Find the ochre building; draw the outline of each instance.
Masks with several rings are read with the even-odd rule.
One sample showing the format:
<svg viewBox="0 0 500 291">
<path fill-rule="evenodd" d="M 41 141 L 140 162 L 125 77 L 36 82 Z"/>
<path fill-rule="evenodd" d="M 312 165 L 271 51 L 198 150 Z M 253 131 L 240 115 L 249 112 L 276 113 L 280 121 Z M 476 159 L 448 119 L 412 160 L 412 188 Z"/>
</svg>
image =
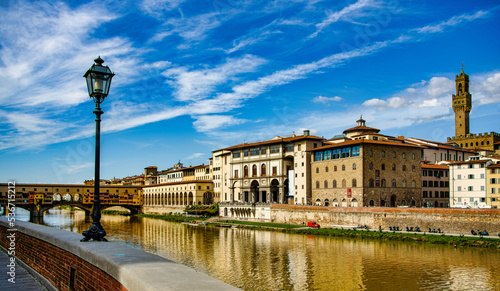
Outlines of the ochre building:
<svg viewBox="0 0 500 291">
<path fill-rule="evenodd" d="M 313 160 L 311 164 L 312 196 L 313 204 L 317 205 L 347 207 L 395 206 L 421 206 L 421 160 L 423 147 L 413 144 L 407 143 L 402 139 L 381 135 L 378 129 L 367 127 L 364 120 L 359 119 L 356 127 L 346 130 L 342 139 L 336 138 L 325 142 L 324 146 L 310 150 L 313 156 Z"/>
</svg>

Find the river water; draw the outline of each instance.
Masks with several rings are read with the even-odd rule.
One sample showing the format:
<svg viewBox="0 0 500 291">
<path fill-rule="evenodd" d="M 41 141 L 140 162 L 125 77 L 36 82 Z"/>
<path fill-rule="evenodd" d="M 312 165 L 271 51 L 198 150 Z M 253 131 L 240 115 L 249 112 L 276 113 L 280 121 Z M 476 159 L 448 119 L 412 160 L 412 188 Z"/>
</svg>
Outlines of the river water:
<svg viewBox="0 0 500 291">
<path fill-rule="evenodd" d="M 458 248 L 436 245 L 427 245 L 399 242 L 321 237 L 287 234 L 275 232 L 187 225 L 146 218 L 103 215 L 101 222 L 107 233 L 106 239 L 150 252 L 183 264 L 245 290 L 500 290 L 500 251 L 469 248 Z M 52 209 L 44 217 L 44 224 L 75 232 L 81 233 L 90 226 L 91 220 L 85 221 L 84 212 Z M 28 215 L 20 212 L 17 215 L 28 221 Z"/>
</svg>

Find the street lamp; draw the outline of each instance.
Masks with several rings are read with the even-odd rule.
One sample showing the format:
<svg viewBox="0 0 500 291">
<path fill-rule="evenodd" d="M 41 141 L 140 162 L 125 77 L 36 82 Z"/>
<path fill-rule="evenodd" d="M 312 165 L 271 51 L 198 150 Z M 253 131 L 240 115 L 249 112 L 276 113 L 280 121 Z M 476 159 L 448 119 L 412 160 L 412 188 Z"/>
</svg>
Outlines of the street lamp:
<svg viewBox="0 0 500 291">
<path fill-rule="evenodd" d="M 96 116 L 96 122 L 95 165 L 94 188 L 93 210 L 91 215 L 93 220 L 92 225 L 81 234 L 85 237 L 80 241 L 88 241 L 92 239 L 95 241 L 107 241 L 105 231 L 100 223 L 101 216 L 100 209 L 100 174 L 99 170 L 100 166 L 100 129 L 101 115 L 103 112 L 100 107 L 100 105 L 108 94 L 112 78 L 115 75 L 111 71 L 108 66 L 102 66 L 104 61 L 99 57 L 94 60 L 95 64 L 93 64 L 83 77 L 86 77 L 87 86 L 89 95 L 95 103 L 95 109 L 93 112 Z"/>
</svg>

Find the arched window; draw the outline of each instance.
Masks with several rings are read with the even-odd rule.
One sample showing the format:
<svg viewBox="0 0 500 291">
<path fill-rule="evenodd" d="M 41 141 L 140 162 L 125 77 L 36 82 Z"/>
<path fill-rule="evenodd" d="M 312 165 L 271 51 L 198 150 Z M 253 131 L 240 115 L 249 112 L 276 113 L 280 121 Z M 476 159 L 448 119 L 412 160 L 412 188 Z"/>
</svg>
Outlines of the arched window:
<svg viewBox="0 0 500 291">
<path fill-rule="evenodd" d="M 325 172 L 328 172 L 329 170 L 328 166 L 325 167 Z"/>
<path fill-rule="evenodd" d="M 381 164 L 381 170 L 385 170 L 385 164 Z"/>
<path fill-rule="evenodd" d="M 353 163 L 352 168 L 354 170 L 356 170 L 356 166 L 357 167 L 355 163 Z"/>
<path fill-rule="evenodd" d="M 261 166 L 261 176 L 266 176 L 266 166 L 267 165 L 263 164 Z"/>
<path fill-rule="evenodd" d="M 369 165 L 369 169 L 372 170 L 373 169 L 373 165 L 371 162 Z"/>
<path fill-rule="evenodd" d="M 396 170 L 396 166 L 394 163 L 392 166 L 392 170 L 395 171 Z"/>
<path fill-rule="evenodd" d="M 369 206 L 372 206 L 373 208 L 374 204 L 374 200 L 370 200 L 369 202 Z"/>
<path fill-rule="evenodd" d="M 248 166 L 245 165 L 244 168 L 244 177 L 248 177 Z"/>
<path fill-rule="evenodd" d="M 402 187 L 406 187 L 406 181 L 404 178 L 402 181 Z"/>
<path fill-rule="evenodd" d="M 342 181 L 342 188 L 346 188 L 346 181 L 344 178 Z"/>
<path fill-rule="evenodd" d="M 404 159 L 406 158 L 406 154 L 404 152 L 402 155 L 403 160 Z"/>
<path fill-rule="evenodd" d="M 342 165 L 342 171 L 345 171 L 345 165 Z"/>
<path fill-rule="evenodd" d="M 356 179 L 352 179 L 352 185 L 353 189 L 355 187 L 357 187 L 357 180 Z"/>
<path fill-rule="evenodd" d="M 374 187 L 374 181 L 375 180 L 371 179 L 369 181 L 369 187 Z"/>
<path fill-rule="evenodd" d="M 416 170 L 416 168 L 413 164 L 412 168 L 412 172 L 415 172 Z"/>
<path fill-rule="evenodd" d="M 316 173 L 319 173 L 319 167 L 316 168 Z"/>
<path fill-rule="evenodd" d="M 325 189 L 328 188 L 328 182 L 326 179 L 324 182 L 324 187 Z"/>
<path fill-rule="evenodd" d="M 381 187 L 386 187 L 386 181 L 387 180 L 383 179 L 381 181 Z"/>
<path fill-rule="evenodd" d="M 257 167 L 258 166 L 254 165 L 252 167 L 252 176 L 255 177 L 257 176 Z"/>
<path fill-rule="evenodd" d="M 320 182 L 318 181 L 316 181 L 316 188 L 319 189 L 320 187 Z"/>
<path fill-rule="evenodd" d="M 396 152 L 394 150 L 393 155 L 393 157 L 396 158 Z"/>
<path fill-rule="evenodd" d="M 412 180 L 411 185 L 412 188 L 415 188 L 416 186 L 416 181 L 414 180 Z"/>
<path fill-rule="evenodd" d="M 334 171 L 337 171 L 337 166 L 334 166 Z"/>
<path fill-rule="evenodd" d="M 335 180 L 333 180 L 332 187 L 335 188 L 337 187 L 337 181 Z"/>
<path fill-rule="evenodd" d="M 402 168 L 403 171 L 406 171 L 406 165 L 403 165 Z"/>
<path fill-rule="evenodd" d="M 394 178 L 391 182 L 391 186 L 394 187 L 396 187 L 396 181 Z"/>
<path fill-rule="evenodd" d="M 415 154 L 413 152 L 412 157 L 413 161 L 415 158 Z"/>
</svg>

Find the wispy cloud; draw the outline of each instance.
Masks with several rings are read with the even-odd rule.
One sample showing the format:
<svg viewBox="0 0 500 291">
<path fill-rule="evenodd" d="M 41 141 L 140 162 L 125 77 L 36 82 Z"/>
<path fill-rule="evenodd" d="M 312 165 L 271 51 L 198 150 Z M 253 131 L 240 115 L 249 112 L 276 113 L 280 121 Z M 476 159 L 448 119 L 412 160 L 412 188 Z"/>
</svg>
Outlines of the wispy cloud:
<svg viewBox="0 0 500 291">
<path fill-rule="evenodd" d="M 358 0 L 358 1 L 341 9 L 341 10 L 333 12 L 327 10 L 327 17 L 321 22 L 316 25 L 316 29 L 317 28 L 315 32 L 308 37 L 313 38 L 317 36 L 324 28 L 345 18 L 362 9 L 369 7 L 374 4 L 372 0 Z"/>
<path fill-rule="evenodd" d="M 215 129 L 218 129 L 234 125 L 238 125 L 246 122 L 246 120 L 236 118 L 232 116 L 222 115 L 204 115 L 197 117 L 197 120 L 193 124 L 196 129 L 201 132 L 208 132 Z"/>
<path fill-rule="evenodd" d="M 441 32 L 445 29 L 449 27 L 453 27 L 462 24 L 473 21 L 477 19 L 484 18 L 489 16 L 489 12 L 487 11 L 480 10 L 472 14 L 465 14 L 454 16 L 447 20 L 436 24 L 428 25 L 414 30 L 420 34 L 436 33 Z"/>
<path fill-rule="evenodd" d="M 324 104 L 332 102 L 338 102 L 342 100 L 342 98 L 338 96 L 330 97 L 320 96 L 314 97 L 312 101 L 315 103 L 324 103 Z"/>
<path fill-rule="evenodd" d="M 246 106 L 249 100 L 270 92 L 278 87 L 323 73 L 343 65 L 352 60 L 376 54 L 383 50 L 416 40 L 414 35 L 440 32 L 457 25 L 487 17 L 490 12 L 482 10 L 471 14 L 458 15 L 442 22 L 407 31 L 407 35 L 397 36 L 340 52 L 321 50 L 313 53 L 303 52 L 292 63 L 284 58 L 271 59 L 259 51 L 248 53 L 247 49 L 257 47 L 282 32 L 286 41 L 286 26 L 295 26 L 293 32 L 303 29 L 295 41 L 302 44 L 310 31 L 312 20 L 306 21 L 300 11 L 295 14 L 288 10 L 277 19 L 264 21 L 240 35 L 229 34 L 211 39 L 222 24 L 230 26 L 238 15 L 247 17 L 245 25 L 257 23 L 256 19 L 271 17 L 263 12 L 244 12 L 252 4 L 246 1 L 220 10 L 190 14 L 183 12 L 184 0 L 163 1 L 144 0 L 139 7 L 158 22 L 150 31 L 143 31 L 140 40 L 133 41 L 124 31 L 109 37 L 102 37 L 101 32 L 124 17 L 97 1 L 71 8 L 64 3 L 24 2 L 0 10 L 0 100 L 4 107 L 0 112 L 4 133 L 0 138 L 0 149 L 15 147 L 32 147 L 90 136 L 94 134 L 94 127 L 81 119 L 83 103 L 92 107 L 81 77 L 94 58 L 101 55 L 117 74 L 113 82 L 113 98 L 108 98 L 106 114 L 103 120 L 103 132 L 115 132 L 181 116 L 190 116 L 194 119 L 193 128 L 200 132 L 217 135 L 221 129 L 256 121 L 240 118 L 236 109 Z M 419 86 L 414 86 L 387 98 L 367 100 L 360 108 L 374 112 L 402 109 L 434 108 L 447 104 L 443 96 L 449 93 L 449 78 L 435 77 Z M 314 38 L 322 31 L 337 22 L 364 18 L 367 10 L 378 6 L 378 1 L 360 0 L 330 13 L 316 25 L 316 31 L 308 37 Z M 480 105 L 498 101 L 500 73 L 485 76 L 478 84 L 484 97 L 477 99 Z M 267 6 L 274 13 L 285 8 L 289 1 L 275 1 Z M 340 97 L 317 96 L 312 102 L 325 103 L 342 101 Z M 308 5 L 310 14 L 316 1 L 303 2 L 295 1 L 296 6 Z M 309 127 L 303 124 L 294 123 L 293 128 Z M 287 128 L 284 124 L 275 127 L 276 131 Z M 194 44 L 202 44 L 192 50 L 185 50 Z M 288 20 L 283 18 L 286 13 L 292 14 Z M 241 136 L 235 133 L 231 138 Z"/>
<path fill-rule="evenodd" d="M 212 94 L 216 86 L 233 80 L 239 74 L 255 71 L 260 66 L 266 62 L 264 59 L 251 55 L 244 55 L 243 57 L 237 58 L 228 58 L 226 62 L 211 69 L 190 70 L 186 67 L 177 67 L 169 69 L 163 72 L 163 75 L 168 78 L 167 83 L 171 85 L 175 90 L 174 95 L 178 101 L 189 101 L 202 99 Z"/>
<path fill-rule="evenodd" d="M 206 153 L 193 153 L 193 154 L 185 158 L 185 160 L 193 160 L 197 159 L 206 155 Z"/>
</svg>

